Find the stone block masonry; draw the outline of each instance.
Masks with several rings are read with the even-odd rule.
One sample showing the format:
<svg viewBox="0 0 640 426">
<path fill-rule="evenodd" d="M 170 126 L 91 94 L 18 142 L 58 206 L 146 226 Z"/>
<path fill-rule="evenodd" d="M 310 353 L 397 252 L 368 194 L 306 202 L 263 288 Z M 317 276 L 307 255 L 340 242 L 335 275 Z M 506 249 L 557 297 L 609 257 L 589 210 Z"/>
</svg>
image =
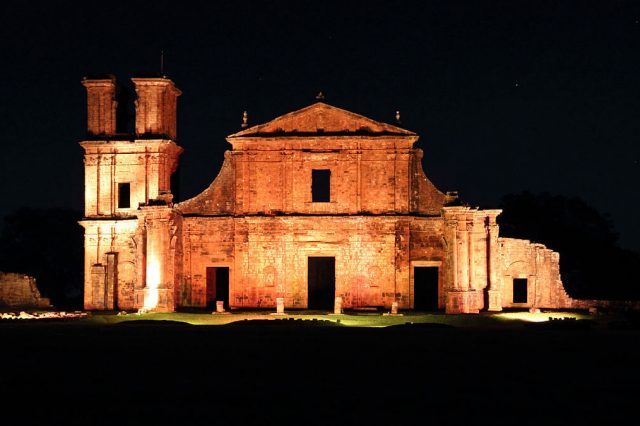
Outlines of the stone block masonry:
<svg viewBox="0 0 640 426">
<path fill-rule="evenodd" d="M 176 106 L 180 92 L 171 80 L 164 78 L 133 79 L 137 95 L 134 135 L 116 135 L 112 123 L 114 80 L 83 80 L 88 94 L 89 116 L 87 140 L 80 142 L 85 154 L 85 217 L 81 222 L 85 229 L 85 309 L 172 311 L 181 306 L 214 309 L 219 301 L 233 308 L 275 308 L 279 299 L 287 309 L 317 308 L 331 312 L 338 297 L 344 309 L 368 308 L 437 309 L 452 313 L 477 313 L 483 310 L 498 311 L 506 307 L 560 308 L 572 305 L 561 284 L 557 253 L 529 241 L 500 238 L 496 218 L 501 211 L 473 209 L 437 189 L 422 171 L 422 151 L 413 147 L 419 135 L 391 124 L 381 122 L 320 102 L 226 137 L 230 147 L 218 176 L 202 193 L 189 200 L 174 204 L 170 184 L 182 149 L 176 143 Z"/>
<path fill-rule="evenodd" d="M 19 307 L 42 308 L 46 308 L 51 306 L 48 298 L 43 298 L 40 293 L 37 287 L 35 278 L 27 275 L 16 273 L 10 273 L 0 272 L 0 306 L 9 307 Z"/>
</svg>

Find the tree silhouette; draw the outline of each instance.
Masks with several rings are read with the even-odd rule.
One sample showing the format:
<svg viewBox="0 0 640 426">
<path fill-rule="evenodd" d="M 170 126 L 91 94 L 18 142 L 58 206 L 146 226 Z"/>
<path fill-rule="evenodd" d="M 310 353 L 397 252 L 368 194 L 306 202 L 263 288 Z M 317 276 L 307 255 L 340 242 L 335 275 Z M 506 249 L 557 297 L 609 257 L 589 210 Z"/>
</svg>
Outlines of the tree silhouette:
<svg viewBox="0 0 640 426">
<path fill-rule="evenodd" d="M 82 308 L 83 267 L 83 230 L 77 222 L 81 216 L 79 212 L 63 209 L 41 209 L 23 208 L 5 217 L 3 232 L 0 238 L 0 271 L 24 273 L 35 277 L 37 285 L 42 295 L 51 299 L 53 306 L 67 309 Z"/>
<path fill-rule="evenodd" d="M 618 236 L 609 215 L 601 213 L 579 198 L 570 198 L 546 193 L 534 194 L 526 192 L 504 195 L 500 205 L 504 212 L 498 217 L 502 236 L 527 239 L 543 244 L 560 253 L 560 269 L 564 285 L 570 295 L 579 298 L 630 299 L 640 299 L 640 291 L 637 284 L 637 272 L 640 265 L 640 254 L 620 248 L 617 244 Z"/>
</svg>

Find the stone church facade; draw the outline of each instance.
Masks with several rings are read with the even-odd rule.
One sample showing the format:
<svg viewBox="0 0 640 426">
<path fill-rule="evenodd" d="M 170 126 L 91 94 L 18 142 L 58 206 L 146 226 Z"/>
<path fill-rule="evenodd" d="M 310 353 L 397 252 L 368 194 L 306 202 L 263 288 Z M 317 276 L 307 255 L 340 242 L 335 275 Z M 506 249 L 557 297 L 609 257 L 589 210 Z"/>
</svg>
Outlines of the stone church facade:
<svg viewBox="0 0 640 426">
<path fill-rule="evenodd" d="M 90 310 L 136 310 L 172 311 L 181 307 L 209 307 L 220 299 L 230 308 L 275 308 L 277 299 L 282 297 L 286 308 L 333 311 L 335 298 L 341 298 L 343 308 L 390 308 L 395 301 L 400 309 L 441 310 L 451 313 L 476 313 L 483 310 L 499 311 L 505 308 L 569 308 L 573 302 L 564 291 L 559 272 L 559 255 L 538 243 L 500 237 L 496 219 L 501 210 L 483 210 L 460 205 L 455 194 L 440 192 L 425 175 L 421 165 L 422 151 L 414 147 L 418 134 L 320 102 L 226 137 L 230 146 L 218 176 L 199 196 L 174 204 L 170 176 L 175 172 L 182 149 L 176 144 L 176 104 L 180 92 L 168 78 L 134 78 L 136 118 L 134 134 L 117 133 L 116 81 L 112 78 L 84 79 L 88 102 L 88 138 L 80 143 L 84 151 L 85 177 L 85 212 L 81 224 L 85 230 L 85 279 L 84 308 Z"/>
</svg>

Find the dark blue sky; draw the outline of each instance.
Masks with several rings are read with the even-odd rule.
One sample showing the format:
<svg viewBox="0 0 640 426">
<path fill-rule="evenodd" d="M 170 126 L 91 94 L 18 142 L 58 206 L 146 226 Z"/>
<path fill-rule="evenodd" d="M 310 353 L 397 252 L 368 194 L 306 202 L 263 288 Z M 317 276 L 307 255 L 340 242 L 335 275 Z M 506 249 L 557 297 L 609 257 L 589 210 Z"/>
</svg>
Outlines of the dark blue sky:
<svg viewBox="0 0 640 426">
<path fill-rule="evenodd" d="M 401 110 L 403 126 L 420 134 L 426 173 L 442 191 L 457 190 L 472 206 L 495 207 L 503 194 L 525 190 L 580 197 L 602 212 L 610 212 L 624 246 L 640 251 L 640 229 L 638 225 L 640 157 L 640 1 L 456 1 L 448 0 L 403 3 L 370 1 L 310 2 L 193 2 L 87 3 L 83 6 L 60 6 L 50 2 L 0 6 L 0 144 L 0 216 L 23 206 L 82 208 L 82 151 L 78 144 L 85 132 L 85 92 L 79 81 L 86 74 L 113 73 L 124 83 L 134 74 L 159 70 L 159 51 L 165 50 L 165 72 L 184 93 L 179 100 L 178 143 L 186 149 L 181 159 L 181 198 L 193 196 L 205 188 L 217 174 L 227 145 L 223 137 L 240 129 L 242 110 L 248 110 L 251 125 L 313 103 L 315 94 L 322 89 L 328 103 L 383 121 L 392 121 L 396 110 Z"/>
</svg>

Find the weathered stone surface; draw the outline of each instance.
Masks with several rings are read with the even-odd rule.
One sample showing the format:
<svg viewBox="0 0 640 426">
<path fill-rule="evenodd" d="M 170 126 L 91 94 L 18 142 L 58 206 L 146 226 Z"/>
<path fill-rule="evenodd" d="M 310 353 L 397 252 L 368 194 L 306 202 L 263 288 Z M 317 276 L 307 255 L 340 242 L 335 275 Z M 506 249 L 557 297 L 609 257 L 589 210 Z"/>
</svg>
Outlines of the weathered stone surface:
<svg viewBox="0 0 640 426">
<path fill-rule="evenodd" d="M 500 282 L 503 307 L 566 308 L 571 308 L 574 303 L 565 291 L 562 285 L 559 268 L 559 254 L 546 248 L 543 244 L 536 244 L 529 241 L 509 238 L 498 238 L 500 262 L 499 268 L 502 276 Z M 528 285 L 527 303 L 513 303 L 513 287 L 512 283 L 514 278 L 527 279 Z"/>
<path fill-rule="evenodd" d="M 416 268 L 437 268 L 435 306 L 452 313 L 476 313 L 482 310 L 500 311 L 503 307 L 556 308 L 573 306 L 560 281 L 557 253 L 529 241 L 500 238 L 496 218 L 501 212 L 449 205 L 456 197 L 442 193 L 428 180 L 421 166 L 422 151 L 413 147 L 418 135 L 320 102 L 226 137 L 231 146 L 217 179 L 197 197 L 173 205 L 169 182 L 182 150 L 175 142 L 175 100 L 180 93 L 169 79 L 134 79 L 139 98 L 136 107 L 136 135 L 80 142 L 85 151 L 85 265 L 85 309 L 133 309 L 170 311 L 179 306 L 204 307 L 213 303 L 211 286 L 219 270 L 228 270 L 228 304 L 232 308 L 276 308 L 280 298 L 287 309 L 309 307 L 309 257 L 334 258 L 335 283 L 327 310 L 334 310 L 336 297 L 344 308 L 378 307 L 408 309 L 416 307 Z M 103 116 L 90 116 L 89 128 L 108 128 L 110 109 L 93 108 L 112 92 L 108 82 L 87 82 L 90 111 L 102 111 Z M 314 170 L 330 176 L 329 201 L 313 198 Z M 130 207 L 118 207 L 118 184 L 130 182 Z M 99 97 L 90 91 L 101 90 Z"/>
<path fill-rule="evenodd" d="M 171 80 L 164 78 L 132 78 L 134 84 L 137 97 L 136 104 L 136 114 L 135 127 L 137 135 L 163 135 L 172 140 L 176 139 L 176 123 L 177 97 L 182 94 L 175 86 Z"/>
<path fill-rule="evenodd" d="M 43 298 L 40 293 L 37 287 L 35 278 L 23 274 L 13 273 L 8 273 L 0 272 L 0 306 L 11 307 L 24 307 L 45 308 L 51 306 L 48 298 Z"/>
<path fill-rule="evenodd" d="M 116 109 L 117 105 L 116 96 L 116 86 L 114 77 L 99 79 L 83 79 L 82 83 L 87 90 L 87 128 L 89 135 L 95 136 L 100 135 L 113 135 L 116 131 Z"/>
</svg>

